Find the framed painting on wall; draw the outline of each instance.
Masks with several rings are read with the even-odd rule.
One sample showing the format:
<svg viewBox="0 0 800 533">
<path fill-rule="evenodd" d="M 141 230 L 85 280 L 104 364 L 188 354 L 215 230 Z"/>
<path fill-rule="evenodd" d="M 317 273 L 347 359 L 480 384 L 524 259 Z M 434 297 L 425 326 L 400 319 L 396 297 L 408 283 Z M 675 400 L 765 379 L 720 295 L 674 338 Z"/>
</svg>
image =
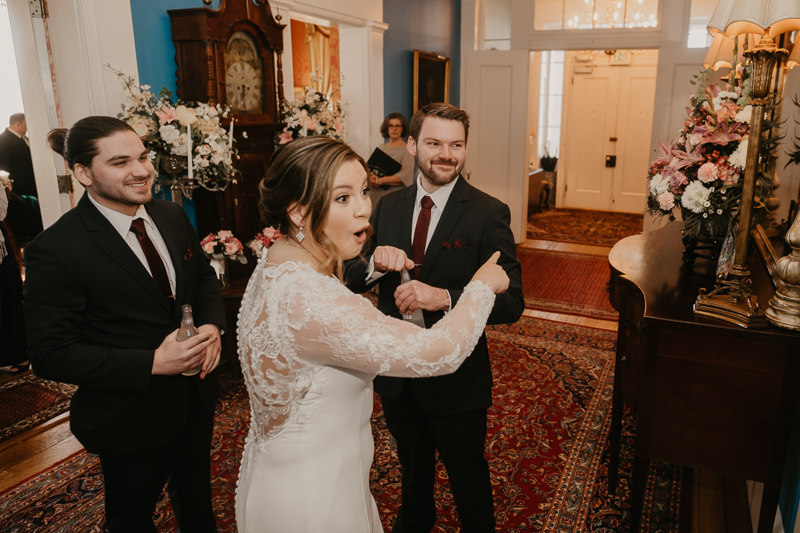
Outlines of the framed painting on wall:
<svg viewBox="0 0 800 533">
<path fill-rule="evenodd" d="M 450 59 L 437 54 L 414 50 L 414 60 L 413 93 L 414 97 L 413 106 L 414 113 L 421 107 L 430 103 L 448 103 L 449 97 L 449 81 Z"/>
</svg>

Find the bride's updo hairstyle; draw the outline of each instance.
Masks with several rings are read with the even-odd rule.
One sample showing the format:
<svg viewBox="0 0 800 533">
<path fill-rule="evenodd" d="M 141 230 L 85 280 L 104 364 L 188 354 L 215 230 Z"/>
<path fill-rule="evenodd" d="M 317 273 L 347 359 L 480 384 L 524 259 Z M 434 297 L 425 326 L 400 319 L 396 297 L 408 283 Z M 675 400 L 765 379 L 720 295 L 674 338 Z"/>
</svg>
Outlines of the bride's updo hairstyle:
<svg viewBox="0 0 800 533">
<path fill-rule="evenodd" d="M 324 232 L 330 207 L 334 179 L 340 167 L 347 161 L 357 161 L 368 172 L 366 162 L 346 144 L 323 135 L 314 135 L 291 141 L 283 147 L 272 162 L 266 177 L 259 186 L 260 197 L 259 206 L 261 216 L 266 225 L 280 228 L 281 234 L 294 236 L 298 230 L 289 219 L 288 212 L 293 203 L 306 208 L 306 215 L 311 221 L 311 226 L 303 227 L 303 234 L 312 238 L 330 254 L 325 266 L 335 261 L 334 273 L 341 278 L 343 259 L 339 250 Z"/>
<path fill-rule="evenodd" d="M 63 157 L 70 169 L 74 170 L 75 164 L 90 168 L 93 159 L 98 153 L 97 145 L 99 140 L 113 135 L 120 132 L 135 132 L 131 126 L 117 118 L 105 116 L 89 116 L 78 121 L 70 128 L 59 128 L 51 130 L 48 135 L 47 139 L 51 149 Z"/>
</svg>

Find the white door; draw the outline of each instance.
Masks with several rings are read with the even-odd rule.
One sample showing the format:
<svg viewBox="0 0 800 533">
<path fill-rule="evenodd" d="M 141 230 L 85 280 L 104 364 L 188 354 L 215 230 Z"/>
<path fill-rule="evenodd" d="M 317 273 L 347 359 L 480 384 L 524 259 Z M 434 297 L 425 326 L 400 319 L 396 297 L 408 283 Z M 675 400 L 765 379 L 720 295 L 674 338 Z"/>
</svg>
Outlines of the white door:
<svg viewBox="0 0 800 533">
<path fill-rule="evenodd" d="M 649 152 L 657 69 L 657 51 L 649 51 L 630 55 L 631 65 L 613 65 L 611 57 L 601 52 L 590 59 L 584 54 L 570 53 L 565 75 L 566 83 L 565 113 L 567 126 L 562 133 L 562 150 L 564 165 L 560 170 L 565 177 L 566 188 L 564 206 L 576 208 L 641 213 L 646 207 L 645 184 L 650 156 Z"/>
<path fill-rule="evenodd" d="M 468 155 L 464 170 L 464 174 L 472 185 L 506 203 L 511 210 L 511 227 L 517 243 L 523 242 L 526 236 L 527 198 L 527 185 L 528 77 L 529 53 L 526 49 L 510 51 L 470 51 L 464 58 L 465 73 L 462 88 L 462 106 L 471 116 L 470 132 L 468 142 Z"/>
</svg>

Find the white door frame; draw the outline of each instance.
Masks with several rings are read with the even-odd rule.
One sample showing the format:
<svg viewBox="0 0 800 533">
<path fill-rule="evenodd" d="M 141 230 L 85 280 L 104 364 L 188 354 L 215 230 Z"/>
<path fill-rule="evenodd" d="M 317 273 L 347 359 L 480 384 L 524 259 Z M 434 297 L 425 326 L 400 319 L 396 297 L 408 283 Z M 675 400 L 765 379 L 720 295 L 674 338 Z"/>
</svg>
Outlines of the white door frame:
<svg viewBox="0 0 800 533">
<path fill-rule="evenodd" d="M 50 129 L 61 126 L 68 127 L 81 118 L 90 115 L 115 115 L 121 108 L 126 96 L 116 76 L 102 65 L 109 64 L 131 76 L 138 77 L 130 4 L 129 0 L 65 0 L 49 3 L 47 23 L 52 54 L 52 66 L 58 90 L 59 109 L 56 109 L 56 99 L 43 18 L 32 18 L 29 0 L 7 0 L 29 134 L 34 170 L 44 226 L 48 227 L 71 207 L 68 194 L 59 194 L 56 176 L 67 172 L 63 160 L 49 149 L 45 140 Z M 83 193 L 82 186 L 75 184 L 76 197 Z"/>
</svg>

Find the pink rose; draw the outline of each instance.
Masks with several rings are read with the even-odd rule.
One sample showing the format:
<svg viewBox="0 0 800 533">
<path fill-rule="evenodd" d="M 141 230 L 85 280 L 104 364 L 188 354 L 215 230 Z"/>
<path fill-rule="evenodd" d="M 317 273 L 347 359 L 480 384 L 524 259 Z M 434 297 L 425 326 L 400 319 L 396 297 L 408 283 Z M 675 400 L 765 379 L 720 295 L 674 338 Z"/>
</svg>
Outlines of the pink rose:
<svg viewBox="0 0 800 533">
<path fill-rule="evenodd" d="M 239 247 L 236 242 L 229 242 L 225 244 L 225 254 L 230 255 L 235 255 L 239 252 Z"/>
<path fill-rule="evenodd" d="M 212 242 L 208 242 L 203 245 L 203 250 L 205 254 L 210 255 L 214 253 L 215 242 L 211 241 Z"/>
<path fill-rule="evenodd" d="M 668 191 L 663 193 L 659 194 L 656 198 L 660 208 L 665 211 L 671 211 L 674 207 L 674 195 Z"/>
<path fill-rule="evenodd" d="M 285 144 L 293 140 L 292 135 L 292 133 L 285 128 L 283 134 L 282 132 L 279 138 L 279 144 Z"/>
<path fill-rule="evenodd" d="M 700 181 L 704 183 L 708 183 L 712 182 L 716 180 L 718 175 L 718 171 L 716 166 L 714 163 L 708 162 L 701 166 L 698 171 L 698 177 Z"/>
<path fill-rule="evenodd" d="M 218 232 L 218 234 L 217 238 L 222 241 L 229 239 L 233 236 L 232 232 L 228 230 L 222 230 Z"/>
<path fill-rule="evenodd" d="M 148 135 L 149 131 L 147 125 L 139 123 L 132 125 L 132 127 L 139 138 L 142 139 L 146 137 Z"/>
<path fill-rule="evenodd" d="M 665 166 L 661 175 L 669 179 L 671 192 L 674 194 L 678 194 L 682 193 L 683 186 L 688 185 L 688 180 L 684 174 L 671 166 Z"/>
</svg>

